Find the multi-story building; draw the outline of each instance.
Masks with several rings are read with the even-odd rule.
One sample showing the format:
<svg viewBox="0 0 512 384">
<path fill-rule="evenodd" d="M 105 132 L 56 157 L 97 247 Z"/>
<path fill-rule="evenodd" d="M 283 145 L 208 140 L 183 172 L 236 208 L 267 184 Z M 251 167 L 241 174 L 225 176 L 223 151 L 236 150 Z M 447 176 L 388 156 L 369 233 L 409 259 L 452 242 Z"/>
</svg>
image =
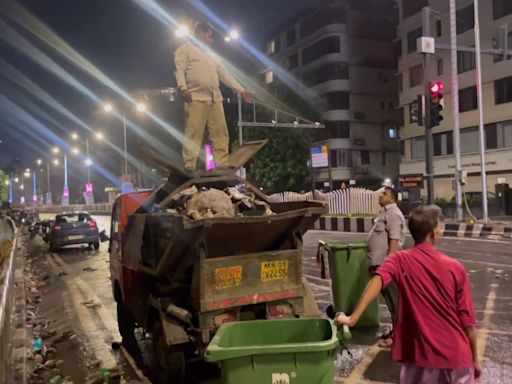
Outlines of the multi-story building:
<svg viewBox="0 0 512 384">
<path fill-rule="evenodd" d="M 358 185 L 379 185 L 385 177 L 394 177 L 398 174 L 399 146 L 396 136 L 399 120 L 396 76 L 397 64 L 394 42 L 396 34 L 396 21 L 393 15 L 392 1 L 379 1 L 372 5 L 370 1 L 331 1 L 328 5 L 316 8 L 285 25 L 267 41 L 266 52 L 277 63 L 307 86 L 317 99 L 323 101 L 322 118 L 327 128 L 318 131 L 315 145 L 328 145 L 331 169 L 334 188 L 339 188 L 342 182 L 356 180 Z M 329 179 L 328 168 L 315 170 L 315 178 L 321 188 Z M 270 85 L 281 80 L 268 68 L 263 71 L 264 82 Z"/>
<path fill-rule="evenodd" d="M 431 21 L 431 32 L 437 43 L 450 44 L 449 2 L 445 0 L 401 0 L 399 6 L 399 18 L 398 37 L 402 52 L 399 61 L 399 98 L 404 116 L 404 127 L 400 130 L 401 148 L 400 174 L 422 174 L 425 169 L 425 147 L 424 128 L 409 122 L 409 103 L 423 92 L 423 71 L 421 54 L 416 53 L 416 39 L 422 35 L 421 8 L 428 5 L 436 12 Z M 483 112 L 485 125 L 487 177 L 488 191 L 494 191 L 494 185 L 505 178 L 508 182 L 512 182 L 512 61 L 498 56 L 482 54 Z M 478 126 L 479 122 L 476 81 L 476 61 L 474 52 L 458 52 L 458 63 L 460 134 L 462 166 L 469 174 L 465 190 L 470 192 L 481 191 L 481 175 Z M 436 197 L 451 198 L 454 194 L 452 183 L 455 167 L 453 136 L 454 119 L 451 86 L 451 64 L 450 51 L 437 49 L 434 58 L 434 72 L 432 80 L 444 81 L 444 119 L 441 124 L 433 129 L 434 173 L 434 192 Z M 482 48 L 490 48 L 503 44 L 505 35 L 511 50 L 512 46 L 512 32 L 512 0 L 480 0 L 479 14 Z M 475 46 L 473 0 L 457 0 L 457 41 L 459 46 Z"/>
</svg>

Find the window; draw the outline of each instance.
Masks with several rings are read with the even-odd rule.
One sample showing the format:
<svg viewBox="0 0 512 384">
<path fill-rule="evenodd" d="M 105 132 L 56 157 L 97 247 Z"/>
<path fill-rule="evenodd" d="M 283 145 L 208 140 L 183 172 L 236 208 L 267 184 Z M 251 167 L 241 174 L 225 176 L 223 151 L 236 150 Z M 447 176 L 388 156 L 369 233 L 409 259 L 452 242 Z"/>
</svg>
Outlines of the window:
<svg viewBox="0 0 512 384">
<path fill-rule="evenodd" d="M 296 34 L 295 27 L 293 27 L 286 31 L 286 43 L 288 47 L 293 45 L 296 41 Z"/>
<path fill-rule="evenodd" d="M 349 68 L 347 63 L 341 62 L 333 62 L 322 65 L 313 70 L 308 72 L 303 75 L 303 82 L 308 86 L 312 86 L 331 80 L 345 79 L 349 79 Z"/>
<path fill-rule="evenodd" d="M 450 132 L 446 132 L 438 133 L 433 135 L 433 146 L 434 156 L 438 156 L 449 155 L 453 154 L 453 136 L 452 131 L 448 131 Z"/>
<path fill-rule="evenodd" d="M 288 57 L 288 69 L 293 69 L 297 67 L 298 65 L 298 54 L 295 54 Z"/>
<path fill-rule="evenodd" d="M 508 121 L 500 124 L 500 127 L 502 131 L 503 141 L 503 147 L 512 147 L 512 121 Z"/>
<path fill-rule="evenodd" d="M 512 101 L 512 77 L 508 77 L 504 78 L 494 81 L 495 92 L 495 103 L 500 104 L 507 103 Z"/>
<path fill-rule="evenodd" d="M 474 25 L 474 6 L 470 5 L 461 9 L 456 12 L 456 26 L 457 34 L 460 34 L 472 29 L 473 29 Z"/>
<path fill-rule="evenodd" d="M 512 13 L 512 2 L 509 0 L 493 0 L 493 16 L 494 20 L 501 18 L 507 15 Z"/>
<path fill-rule="evenodd" d="M 268 71 L 264 73 L 264 81 L 267 85 L 268 84 L 272 83 L 274 79 L 273 78 L 273 73 L 272 71 Z"/>
<path fill-rule="evenodd" d="M 422 64 L 409 68 L 409 83 L 410 87 L 421 85 L 423 80 L 423 69 Z"/>
<path fill-rule="evenodd" d="M 401 72 L 398 76 L 398 88 L 399 92 L 403 92 L 403 75 Z"/>
<path fill-rule="evenodd" d="M 268 55 L 271 55 L 277 52 L 278 52 L 278 40 L 276 39 L 272 39 L 267 43 L 266 50 Z"/>
<path fill-rule="evenodd" d="M 459 90 L 459 112 L 465 112 L 473 110 L 478 108 L 477 95 L 476 86 L 472 86 L 464 89 Z"/>
<path fill-rule="evenodd" d="M 407 35 L 407 53 L 410 54 L 417 51 L 417 39 L 422 36 L 422 29 L 420 26 L 420 28 L 410 31 Z"/>
<path fill-rule="evenodd" d="M 501 35 L 502 31 L 501 27 L 500 29 L 498 29 L 500 35 L 496 38 L 493 38 L 493 48 L 500 49 L 504 49 L 504 42 L 502 42 L 503 38 Z M 510 50 L 512 46 L 512 32 L 508 32 L 506 37 L 508 50 Z M 500 62 L 504 60 L 504 55 L 502 54 L 498 54 L 500 55 L 494 55 L 494 63 Z M 511 60 L 512 56 L 511 55 L 507 55 L 507 60 Z"/>
<path fill-rule="evenodd" d="M 334 149 L 330 150 L 330 158 L 331 166 L 332 168 L 345 167 L 350 167 L 352 166 L 352 162 L 351 153 L 349 150 L 339 149 Z"/>
<path fill-rule="evenodd" d="M 340 38 L 337 36 L 330 36 L 316 42 L 303 50 L 302 57 L 302 61 L 303 65 L 308 64 L 319 58 L 328 54 L 340 52 Z"/>
<path fill-rule="evenodd" d="M 319 29 L 327 25 L 332 24 L 337 24 L 341 23 L 345 24 L 347 19 L 347 10 L 345 6 L 335 6 L 326 8 L 314 13 L 300 23 L 300 33 L 301 39 L 313 33 Z"/>
<path fill-rule="evenodd" d="M 443 59 L 438 59 L 437 62 L 437 72 L 438 76 L 439 76 L 443 75 L 444 69 L 444 64 Z"/>
<path fill-rule="evenodd" d="M 440 20 L 436 20 L 436 35 L 437 37 L 441 37 L 442 35 L 442 21 Z"/>
<path fill-rule="evenodd" d="M 469 128 L 461 129 L 460 134 L 461 149 L 461 153 L 465 153 L 478 152 L 479 150 L 479 142 L 478 127 L 473 127 Z"/>
<path fill-rule="evenodd" d="M 349 110 L 350 108 L 350 98 L 348 92 L 338 91 L 340 92 L 331 92 L 323 95 L 327 103 L 330 110 L 336 109 Z"/>
<path fill-rule="evenodd" d="M 457 52 L 457 60 L 458 74 L 463 73 L 472 70 L 476 68 L 476 57 L 474 52 L 459 52 L 461 51 Z"/>
<path fill-rule="evenodd" d="M 404 107 L 400 107 L 398 110 L 398 125 L 399 127 L 403 127 L 404 125 L 404 117 L 405 109 Z"/>
<path fill-rule="evenodd" d="M 396 139 L 398 136 L 398 132 L 397 128 L 393 127 L 392 127 L 387 130 L 388 136 L 388 138 L 392 139 Z"/>
<path fill-rule="evenodd" d="M 350 125 L 348 121 L 332 121 L 325 123 L 327 131 L 328 129 L 329 138 L 350 138 Z"/>
<path fill-rule="evenodd" d="M 395 57 L 399 57 L 402 56 L 402 40 L 399 40 L 394 43 L 394 51 Z"/>
<path fill-rule="evenodd" d="M 369 165 L 370 163 L 370 152 L 366 150 L 362 150 L 361 152 L 360 150 L 361 164 L 362 165 Z"/>
<path fill-rule="evenodd" d="M 400 141 L 400 152 L 401 156 L 405 156 L 405 140 L 401 140 L 403 141 Z"/>
<path fill-rule="evenodd" d="M 491 124 L 489 124 L 485 125 L 484 130 L 485 128 L 485 135 L 486 149 L 494 149 L 498 148 L 498 125 L 495 123 Z"/>
<path fill-rule="evenodd" d="M 429 4 L 428 0 L 402 0 L 402 14 L 403 12 L 402 18 L 405 19 L 415 14 L 419 13 L 422 9 L 424 7 L 428 6 Z"/>
<path fill-rule="evenodd" d="M 411 140 L 411 155 L 412 159 L 416 160 L 420 160 L 425 158 L 425 140 L 424 136 L 420 137 L 416 137 L 412 139 Z"/>
</svg>

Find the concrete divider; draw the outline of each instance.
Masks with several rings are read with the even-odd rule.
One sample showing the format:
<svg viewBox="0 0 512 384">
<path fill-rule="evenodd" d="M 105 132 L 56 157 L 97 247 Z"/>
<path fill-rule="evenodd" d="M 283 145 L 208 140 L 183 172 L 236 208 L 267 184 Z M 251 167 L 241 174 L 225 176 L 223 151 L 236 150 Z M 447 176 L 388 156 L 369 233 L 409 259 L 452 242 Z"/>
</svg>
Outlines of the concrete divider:
<svg viewBox="0 0 512 384">
<path fill-rule="evenodd" d="M 0 217 L 0 384 L 4 384 L 8 383 L 9 371 L 11 365 L 12 351 L 13 328 L 11 314 L 12 316 L 14 297 L 14 256 L 16 240 L 15 241 L 16 229 L 13 221 L 6 217 Z"/>
</svg>

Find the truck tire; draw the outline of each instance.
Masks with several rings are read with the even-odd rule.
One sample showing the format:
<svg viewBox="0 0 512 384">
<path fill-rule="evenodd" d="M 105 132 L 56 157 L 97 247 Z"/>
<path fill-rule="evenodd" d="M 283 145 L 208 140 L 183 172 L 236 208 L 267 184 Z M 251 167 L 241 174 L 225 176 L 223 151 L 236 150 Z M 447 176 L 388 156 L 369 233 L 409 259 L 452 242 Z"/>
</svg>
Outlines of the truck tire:
<svg viewBox="0 0 512 384">
<path fill-rule="evenodd" d="M 181 345 L 169 347 L 166 342 L 163 328 L 161 322 L 157 321 L 154 325 L 152 330 L 153 352 L 153 363 L 154 379 L 157 384 L 181 384 L 185 383 L 185 376 L 186 366 L 185 355 Z"/>
<path fill-rule="evenodd" d="M 135 336 L 135 323 L 129 312 L 125 309 L 124 304 L 122 300 L 117 300 L 117 312 L 118 326 L 122 339 L 122 344 L 126 350 L 134 359 L 139 367 L 142 367 L 143 363 L 142 355 Z"/>
</svg>

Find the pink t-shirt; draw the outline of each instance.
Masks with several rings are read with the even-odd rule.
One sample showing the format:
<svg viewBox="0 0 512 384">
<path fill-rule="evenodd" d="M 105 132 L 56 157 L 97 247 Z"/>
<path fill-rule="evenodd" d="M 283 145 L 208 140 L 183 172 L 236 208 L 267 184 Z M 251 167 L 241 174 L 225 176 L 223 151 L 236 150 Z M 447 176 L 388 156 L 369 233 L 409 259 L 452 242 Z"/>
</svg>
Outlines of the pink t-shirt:
<svg viewBox="0 0 512 384">
<path fill-rule="evenodd" d="M 402 362 L 413 363 L 420 367 L 431 368 L 451 369 L 473 367 L 472 351 L 464 327 L 476 325 L 470 287 L 465 268 L 457 261 L 436 250 L 431 244 L 422 243 L 409 250 L 400 251 L 388 256 L 375 273 L 381 276 L 384 288 L 392 281 L 396 281 L 399 291 L 399 308 L 397 321 L 395 325 L 392 352 L 393 360 Z"/>
</svg>

